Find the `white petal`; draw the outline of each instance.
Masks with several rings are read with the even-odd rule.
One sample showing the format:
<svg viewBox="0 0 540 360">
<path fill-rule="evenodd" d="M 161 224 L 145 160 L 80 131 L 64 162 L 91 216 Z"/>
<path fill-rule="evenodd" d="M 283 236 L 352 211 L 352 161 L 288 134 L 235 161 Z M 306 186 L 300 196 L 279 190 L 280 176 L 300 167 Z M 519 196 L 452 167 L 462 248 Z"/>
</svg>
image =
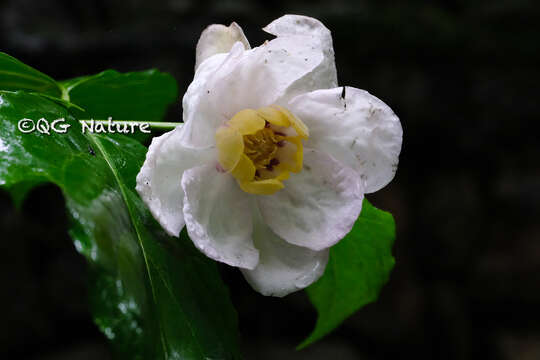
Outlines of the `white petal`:
<svg viewBox="0 0 540 360">
<path fill-rule="evenodd" d="M 360 178 L 355 171 L 345 166 L 326 154 L 306 147 L 304 151 L 304 161 L 302 171 L 297 174 L 293 174 L 289 180 L 284 181 L 285 188 L 272 195 L 256 197 L 265 223 L 278 235 L 290 243 L 316 250 L 320 250 L 330 247 L 340 240 L 349 232 L 360 213 L 363 199 L 363 187 Z"/>
<path fill-rule="evenodd" d="M 185 93 L 182 101 L 184 126 L 185 130 L 183 137 L 183 141 L 197 147 L 212 146 L 215 142 L 215 133 L 217 128 L 224 122 L 228 120 L 232 117 L 224 113 L 221 108 L 223 103 L 230 100 L 228 96 L 221 93 L 221 88 L 226 85 L 227 80 L 226 75 L 237 63 L 245 51 L 243 45 L 238 42 L 233 45 L 230 52 L 225 54 L 217 54 L 209 58 L 201 64 L 197 69 L 193 80 Z M 226 84 L 220 84 L 222 80 Z"/>
<path fill-rule="evenodd" d="M 310 137 L 306 145 L 328 153 L 341 162 L 357 171 L 366 182 L 366 193 L 377 191 L 389 183 L 395 175 L 402 143 L 402 129 L 399 119 L 385 103 L 363 90 L 349 87 L 310 92 L 296 97 L 289 103 L 289 109 L 309 127 Z"/>
<path fill-rule="evenodd" d="M 288 14 L 281 17 L 275 20 L 263 28 L 264 31 L 278 37 L 290 37 L 301 36 L 309 43 L 314 44 L 323 51 L 323 60 L 309 75 L 298 81 L 289 89 L 286 97 L 283 101 L 290 99 L 296 95 L 317 89 L 323 89 L 337 87 L 337 76 L 332 38 L 330 30 L 327 28 L 317 19 L 305 16 Z"/>
<path fill-rule="evenodd" d="M 236 43 L 227 55 L 220 54 L 210 57 L 200 65 L 191 84 L 183 98 L 184 122 L 189 125 L 185 140 L 196 146 L 207 146 L 213 143 L 215 130 L 221 124 L 229 119 L 239 111 L 248 108 L 257 108 L 274 104 L 286 105 L 291 98 L 298 94 L 322 88 L 330 88 L 336 86 L 336 77 L 331 40 L 328 30 L 313 18 L 314 24 L 320 24 L 317 31 L 299 31 L 294 34 L 286 32 L 256 48 L 246 51 L 241 43 Z"/>
<path fill-rule="evenodd" d="M 250 49 L 250 45 L 241 28 L 237 23 L 233 22 L 228 27 L 220 24 L 214 24 L 207 27 L 202 33 L 197 44 L 196 51 L 196 60 L 195 69 L 197 69 L 202 62 L 213 55 L 220 53 L 228 53 L 236 42 L 241 42 L 245 49 Z"/>
<path fill-rule="evenodd" d="M 302 247 L 289 244 L 279 237 L 261 221 L 255 221 L 254 238 L 255 243 L 260 252 L 260 256 L 259 263 L 255 269 L 251 270 L 242 269 L 242 273 L 246 279 L 255 290 L 266 296 L 277 296 L 281 297 L 304 288 L 316 281 L 324 272 L 328 259 L 328 250 L 315 251 Z"/>
<path fill-rule="evenodd" d="M 212 259 L 234 266 L 252 269 L 258 264 L 259 252 L 253 245 L 252 234 L 253 229 L 252 218 L 253 207 L 249 196 L 240 190 L 234 178 L 228 173 L 219 170 L 214 163 L 187 170 L 182 179 L 182 187 L 185 193 L 184 202 L 184 215 L 188 234 L 198 249 Z"/>
<path fill-rule="evenodd" d="M 180 139 L 182 131 L 181 126 L 158 137 L 154 137 L 147 153 L 145 161 L 136 179 L 136 189 L 150 210 L 154 217 L 166 231 L 169 235 L 178 236 L 184 225 L 183 208 L 183 191 L 181 185 L 181 181 L 184 171 L 198 165 L 203 164 L 215 158 L 215 149 L 209 148 L 192 148 L 184 146 Z"/>
</svg>

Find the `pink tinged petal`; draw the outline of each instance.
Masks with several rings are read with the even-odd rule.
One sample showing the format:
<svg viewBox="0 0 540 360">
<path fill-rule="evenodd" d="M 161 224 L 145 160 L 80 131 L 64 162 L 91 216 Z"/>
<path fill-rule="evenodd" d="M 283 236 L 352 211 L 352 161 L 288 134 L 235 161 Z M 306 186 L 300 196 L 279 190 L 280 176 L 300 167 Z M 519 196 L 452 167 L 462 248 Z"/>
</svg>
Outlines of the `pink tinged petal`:
<svg viewBox="0 0 540 360">
<path fill-rule="evenodd" d="M 260 257 L 258 265 L 252 270 L 242 269 L 242 273 L 246 279 L 255 290 L 266 296 L 276 296 L 281 297 L 293 292 L 300 290 L 308 286 L 320 278 L 324 272 L 328 259 L 328 250 L 314 251 L 310 249 L 289 244 L 278 236 L 267 226 L 259 220 L 255 222 L 254 235 L 255 246 L 260 250 Z"/>
<path fill-rule="evenodd" d="M 220 170 L 214 163 L 193 168 L 185 172 L 182 179 L 182 187 L 185 193 L 183 210 L 188 234 L 198 249 L 210 258 L 233 266 L 250 269 L 254 269 L 259 260 L 259 252 L 254 246 L 252 238 L 253 225 L 252 220 L 253 206 L 248 195 L 240 190 L 234 178 L 229 174 Z"/>
<path fill-rule="evenodd" d="M 356 170 L 366 182 L 366 193 L 375 192 L 388 184 L 394 177 L 397 167 L 402 144 L 402 129 L 399 119 L 385 103 L 363 90 L 350 87 L 342 87 L 331 89 L 314 91 L 296 97 L 289 103 L 289 109 L 299 117 L 310 128 L 310 137 L 306 146 L 326 152 L 344 164 Z"/>
<path fill-rule="evenodd" d="M 289 180 L 284 181 L 285 188 L 270 196 L 261 196 L 257 198 L 260 210 L 265 223 L 279 236 L 292 244 L 316 250 L 326 249 L 339 241 L 349 232 L 360 213 L 363 199 L 363 185 L 357 173 L 326 154 L 315 150 L 305 148 L 304 153 L 304 163 L 302 171 L 297 174 L 292 174 Z"/>
<path fill-rule="evenodd" d="M 228 27 L 220 24 L 214 24 L 207 27 L 202 33 L 197 44 L 196 51 L 196 60 L 195 69 L 197 69 L 202 62 L 213 55 L 221 53 L 228 53 L 236 42 L 240 42 L 246 50 L 250 49 L 250 45 L 241 28 L 237 23 L 233 22 Z"/>
<path fill-rule="evenodd" d="M 210 133 L 241 110 L 248 108 L 256 109 L 273 104 L 286 106 L 289 100 L 296 95 L 322 88 L 329 88 L 337 86 L 331 38 L 327 29 L 316 20 L 311 19 L 317 31 L 305 31 L 277 33 L 278 37 L 251 50 L 245 50 L 242 44 L 236 43 L 227 54 L 217 54 L 204 61 L 197 70 L 194 78 L 183 98 L 184 121 L 189 127 L 185 140 L 196 146 L 207 146 L 212 144 L 213 137 Z"/>
<path fill-rule="evenodd" d="M 208 162 L 215 158 L 215 150 L 211 148 L 193 148 L 184 146 L 180 139 L 182 131 L 181 126 L 158 137 L 154 137 L 147 153 L 145 161 L 136 179 L 136 189 L 154 217 L 161 225 L 169 235 L 178 236 L 185 223 L 183 213 L 183 201 L 184 195 L 181 185 L 182 176 L 185 171 L 191 168 Z"/>
</svg>

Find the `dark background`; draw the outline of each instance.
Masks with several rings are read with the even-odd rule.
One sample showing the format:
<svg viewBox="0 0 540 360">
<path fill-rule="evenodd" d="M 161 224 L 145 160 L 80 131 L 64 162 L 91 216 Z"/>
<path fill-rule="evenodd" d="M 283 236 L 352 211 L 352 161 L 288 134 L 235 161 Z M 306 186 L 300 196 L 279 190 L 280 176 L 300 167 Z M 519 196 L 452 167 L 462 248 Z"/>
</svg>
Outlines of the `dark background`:
<svg viewBox="0 0 540 360">
<path fill-rule="evenodd" d="M 0 0 L 0 49 L 60 80 L 113 68 L 122 72 L 156 67 L 176 77 L 182 95 L 193 77 L 195 43 L 206 24 L 239 22 L 254 47 L 267 38 L 260 28 L 286 12 L 318 17 L 332 30 L 340 84 L 362 88 L 381 98 L 399 114 L 404 130 L 404 143 L 396 178 L 388 187 L 369 197 L 376 206 L 393 212 L 398 227 L 394 252 L 398 263 L 379 300 L 356 313 L 336 332 L 306 350 L 295 353 L 294 348 L 312 329 L 316 315 L 303 292 L 282 299 L 266 298 L 252 291 L 236 270 L 223 267 L 223 276 L 230 286 L 239 315 L 245 359 L 540 359 L 540 222 L 540 177 L 538 132 L 534 127 L 538 119 L 539 43 L 539 7 L 527 0 L 390 2 L 354 0 L 298 1 L 150 0 L 52 1 Z M 52 185 L 36 188 L 18 212 L 7 194 L 0 191 L 0 281 L 2 285 L 0 339 L 0 359 L 110 359 L 108 344 L 91 320 L 86 301 L 86 264 L 67 236 L 67 221 L 61 191 Z M 181 116 L 180 99 L 167 118 L 176 122 Z"/>
</svg>

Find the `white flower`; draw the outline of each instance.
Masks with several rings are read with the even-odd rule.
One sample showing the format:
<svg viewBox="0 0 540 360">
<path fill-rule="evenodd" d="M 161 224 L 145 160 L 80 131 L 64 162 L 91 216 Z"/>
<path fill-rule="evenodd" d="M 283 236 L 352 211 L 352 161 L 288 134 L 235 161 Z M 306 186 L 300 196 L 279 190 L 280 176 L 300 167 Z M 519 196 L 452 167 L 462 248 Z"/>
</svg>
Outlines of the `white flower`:
<svg viewBox="0 0 540 360">
<path fill-rule="evenodd" d="M 178 236 L 184 225 L 197 248 L 211 258 L 239 268 L 253 288 L 265 295 L 282 296 L 310 285 L 323 274 L 328 258 L 328 250 L 349 232 L 360 213 L 364 193 L 377 191 L 391 181 L 396 171 L 402 140 L 402 129 L 398 118 L 385 103 L 365 91 L 350 87 L 338 87 L 330 31 L 316 19 L 286 14 L 263 29 L 277 37 L 252 50 L 239 25 L 211 25 L 202 34 L 197 46 L 196 70 L 194 78 L 183 99 L 183 125 L 153 140 L 145 162 L 137 178 L 137 190 L 157 220 L 170 235 Z"/>
</svg>

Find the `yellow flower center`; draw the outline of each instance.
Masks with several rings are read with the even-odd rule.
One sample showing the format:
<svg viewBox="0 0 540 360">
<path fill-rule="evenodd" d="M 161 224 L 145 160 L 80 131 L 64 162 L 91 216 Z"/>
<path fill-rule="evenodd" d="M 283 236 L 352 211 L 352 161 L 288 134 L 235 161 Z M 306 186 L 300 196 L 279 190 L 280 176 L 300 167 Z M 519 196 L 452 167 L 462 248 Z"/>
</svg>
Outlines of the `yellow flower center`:
<svg viewBox="0 0 540 360">
<path fill-rule="evenodd" d="M 239 112 L 216 131 L 216 143 L 218 151 L 218 160 L 223 169 L 230 172 L 236 179 L 241 189 L 246 192 L 254 194 L 265 195 L 273 194 L 284 187 L 283 180 L 287 179 L 291 172 L 297 173 L 302 170 L 303 150 L 302 139 L 307 139 L 309 135 L 308 129 L 303 122 L 286 109 L 276 105 L 255 110 L 251 109 L 245 109 Z"/>
</svg>

